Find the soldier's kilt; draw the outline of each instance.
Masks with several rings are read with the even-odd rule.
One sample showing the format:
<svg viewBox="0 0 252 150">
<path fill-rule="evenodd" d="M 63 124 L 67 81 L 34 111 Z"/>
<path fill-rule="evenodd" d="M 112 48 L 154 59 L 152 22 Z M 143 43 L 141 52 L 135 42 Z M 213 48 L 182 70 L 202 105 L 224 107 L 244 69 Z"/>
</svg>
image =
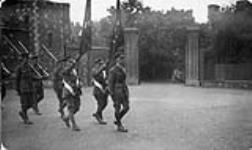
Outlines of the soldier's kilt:
<svg viewBox="0 0 252 150">
<path fill-rule="evenodd" d="M 100 91 L 102 90 L 97 87 L 94 87 L 93 94 L 96 99 L 96 100 L 100 101 L 98 100 L 103 100 L 103 101 L 107 99 L 108 95 L 108 91 L 102 92 L 104 91 Z"/>
<path fill-rule="evenodd" d="M 116 85 L 115 88 L 115 89 L 114 93 L 112 97 L 114 104 L 114 105 L 118 106 L 116 105 L 121 105 L 121 104 L 125 106 L 128 105 L 129 105 L 129 92 L 127 86 L 120 85 Z"/>
<path fill-rule="evenodd" d="M 80 107 L 80 94 L 73 95 L 65 88 L 63 88 L 63 103 L 65 103 L 66 104 L 69 111 L 73 113 L 75 113 L 79 111 Z"/>
<path fill-rule="evenodd" d="M 26 93 L 21 93 L 20 96 L 20 101 L 22 109 L 27 109 L 31 108 L 34 104 L 35 102 L 34 97 L 34 93 L 32 92 L 24 92 Z"/>
</svg>

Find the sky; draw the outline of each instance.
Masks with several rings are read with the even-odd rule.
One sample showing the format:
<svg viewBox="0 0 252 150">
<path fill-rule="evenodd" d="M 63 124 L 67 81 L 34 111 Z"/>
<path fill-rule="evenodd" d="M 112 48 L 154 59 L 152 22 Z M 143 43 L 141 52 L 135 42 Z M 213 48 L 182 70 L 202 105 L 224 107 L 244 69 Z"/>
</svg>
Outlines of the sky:
<svg viewBox="0 0 252 150">
<path fill-rule="evenodd" d="M 217 4 L 221 6 L 223 6 L 228 5 L 235 2 L 237 0 L 141 0 L 144 6 L 148 6 L 152 8 L 152 10 L 162 10 L 164 11 L 169 10 L 173 7 L 176 9 L 186 9 L 184 10 L 192 9 L 193 11 L 193 17 L 194 15 L 196 21 L 202 23 L 207 21 L 207 6 L 210 4 Z M 79 22 L 81 23 L 83 22 L 85 6 L 86 0 L 51 0 L 53 1 L 70 3 L 70 15 L 71 21 L 75 22 Z M 93 20 L 97 21 L 104 17 L 108 15 L 107 9 L 111 6 L 116 4 L 116 0 L 92 0 L 92 20 Z M 123 1 L 125 0 L 120 0 Z"/>
<path fill-rule="evenodd" d="M 193 17 L 194 15 L 196 21 L 200 23 L 207 22 L 207 6 L 210 4 L 217 4 L 221 6 L 230 5 L 231 3 L 235 3 L 236 0 L 140 0 L 144 5 L 145 6 L 149 6 L 153 10 L 162 10 L 164 11 L 169 10 L 173 7 L 176 9 L 186 9 L 184 10 L 192 9 L 193 11 Z M 79 22 L 81 23 L 83 22 L 85 6 L 86 0 L 50 0 L 52 1 L 61 2 L 65 2 L 70 3 L 70 15 L 71 21 L 75 22 Z M 102 18 L 108 15 L 107 9 L 111 6 L 116 4 L 116 0 L 91 0 L 92 2 L 92 20 L 97 21 L 98 21 Z M 120 1 L 124 1 L 126 0 L 122 0 Z"/>
</svg>

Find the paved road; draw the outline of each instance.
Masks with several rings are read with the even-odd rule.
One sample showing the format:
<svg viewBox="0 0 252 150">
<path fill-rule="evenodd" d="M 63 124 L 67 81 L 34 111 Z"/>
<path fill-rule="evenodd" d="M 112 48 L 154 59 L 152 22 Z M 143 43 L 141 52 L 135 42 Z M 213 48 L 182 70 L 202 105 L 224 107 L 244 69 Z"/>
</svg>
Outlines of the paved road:
<svg viewBox="0 0 252 150">
<path fill-rule="evenodd" d="M 45 99 L 40 105 L 43 116 L 36 116 L 31 110 L 29 113 L 31 119 L 35 124 L 31 126 L 24 125 L 18 116 L 19 102 L 17 97 L 15 91 L 9 91 L 7 99 L 4 102 L 5 107 L 3 112 L 3 130 L 2 134 L 5 145 L 11 150 L 109 150 L 205 150 L 248 150 L 252 145 L 252 91 L 246 90 L 186 87 L 182 85 L 166 84 L 143 84 L 140 86 L 134 86 L 130 87 L 131 110 L 124 120 L 125 126 L 129 129 L 129 133 L 117 133 L 113 124 L 113 109 L 111 100 L 105 112 L 105 118 L 109 124 L 105 126 L 98 125 L 91 116 L 95 109 L 95 102 L 91 94 L 91 88 L 85 88 L 80 111 L 77 116 L 77 120 L 81 128 L 81 132 L 74 132 L 66 128 L 60 119 L 56 109 L 57 107 L 57 101 L 54 92 L 50 89 L 45 89 Z"/>
</svg>

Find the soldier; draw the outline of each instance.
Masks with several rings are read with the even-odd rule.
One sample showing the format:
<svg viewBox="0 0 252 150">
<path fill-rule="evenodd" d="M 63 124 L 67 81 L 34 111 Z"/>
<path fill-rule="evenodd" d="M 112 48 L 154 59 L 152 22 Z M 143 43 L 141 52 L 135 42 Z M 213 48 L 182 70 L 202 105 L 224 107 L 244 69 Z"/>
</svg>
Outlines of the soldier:
<svg viewBox="0 0 252 150">
<path fill-rule="evenodd" d="M 44 91 L 43 82 L 42 80 L 47 77 L 43 77 L 45 78 L 39 78 L 34 80 L 33 82 L 35 90 L 34 99 L 35 102 L 34 103 L 33 108 L 34 112 L 38 115 L 42 115 L 42 112 L 41 114 L 38 107 L 38 103 L 43 100 L 44 96 Z M 34 67 L 42 76 L 44 74 L 42 68 L 39 67 L 38 61 L 38 57 L 39 56 L 35 55 L 31 57 L 31 60 Z"/>
<path fill-rule="evenodd" d="M 94 86 L 93 93 L 94 96 L 97 102 L 97 111 L 92 115 L 95 117 L 99 124 L 107 124 L 105 123 L 107 122 L 103 121 L 103 117 L 102 113 L 105 108 L 107 105 L 108 92 L 107 83 L 106 66 L 105 62 L 103 60 L 99 59 L 98 58 L 95 62 L 95 65 L 93 69 L 92 70 L 92 81 Z"/>
<path fill-rule="evenodd" d="M 29 64 L 29 56 L 27 53 L 23 53 L 25 54 L 22 54 L 23 59 L 21 65 L 17 68 L 16 79 L 16 89 L 19 96 L 20 96 L 21 110 L 19 113 L 20 117 L 21 117 L 25 124 L 32 124 L 34 123 L 30 121 L 27 114 L 28 109 L 29 109 L 33 106 L 34 102 L 34 95 L 35 91 L 33 81 L 33 80 L 38 77 L 35 77 L 32 69 Z"/>
<path fill-rule="evenodd" d="M 117 130 L 120 132 L 126 132 L 128 131 L 122 124 L 121 120 L 129 110 L 129 93 L 128 88 L 126 82 L 126 73 L 124 65 L 124 57 L 125 56 L 121 55 L 116 58 L 116 64 L 110 69 L 109 76 L 109 88 L 110 94 L 114 103 L 115 115 L 115 117 L 116 121 L 114 122 L 117 126 Z"/>
<path fill-rule="evenodd" d="M 66 57 L 65 59 L 63 59 L 57 62 L 56 66 L 53 72 L 53 88 L 56 94 L 59 101 L 59 108 L 58 110 L 61 116 L 62 119 L 64 115 L 63 107 L 64 109 L 65 105 L 65 103 L 64 105 L 62 96 L 63 84 L 63 75 L 64 61 L 66 61 Z"/>
<path fill-rule="evenodd" d="M 63 120 L 68 128 L 70 125 L 69 121 L 71 122 L 73 131 L 80 131 L 80 129 L 77 125 L 74 116 L 79 110 L 80 106 L 80 95 L 82 94 L 81 89 L 79 78 L 77 74 L 77 72 L 75 68 L 75 60 L 71 59 L 68 59 L 63 70 L 63 93 L 62 95 L 63 103 L 66 104 L 67 111 L 68 115 L 67 116 L 63 116 Z"/>
</svg>

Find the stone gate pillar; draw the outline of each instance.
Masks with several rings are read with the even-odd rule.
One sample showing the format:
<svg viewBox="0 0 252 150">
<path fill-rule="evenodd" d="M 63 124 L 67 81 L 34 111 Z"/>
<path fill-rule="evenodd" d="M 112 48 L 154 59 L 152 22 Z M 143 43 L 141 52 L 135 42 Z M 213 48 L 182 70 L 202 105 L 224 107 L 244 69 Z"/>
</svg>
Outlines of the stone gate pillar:
<svg viewBox="0 0 252 150">
<path fill-rule="evenodd" d="M 191 26 L 187 28 L 188 32 L 187 41 L 185 66 L 186 71 L 185 72 L 185 83 L 186 85 L 199 86 L 200 84 L 200 66 L 199 61 L 200 63 L 199 44 L 199 26 Z"/>
<path fill-rule="evenodd" d="M 127 83 L 132 85 L 139 84 L 139 51 L 138 46 L 139 30 L 136 28 L 125 28 L 124 30 L 125 46 L 124 51 L 125 49 L 126 61 L 127 81 Z"/>
</svg>

